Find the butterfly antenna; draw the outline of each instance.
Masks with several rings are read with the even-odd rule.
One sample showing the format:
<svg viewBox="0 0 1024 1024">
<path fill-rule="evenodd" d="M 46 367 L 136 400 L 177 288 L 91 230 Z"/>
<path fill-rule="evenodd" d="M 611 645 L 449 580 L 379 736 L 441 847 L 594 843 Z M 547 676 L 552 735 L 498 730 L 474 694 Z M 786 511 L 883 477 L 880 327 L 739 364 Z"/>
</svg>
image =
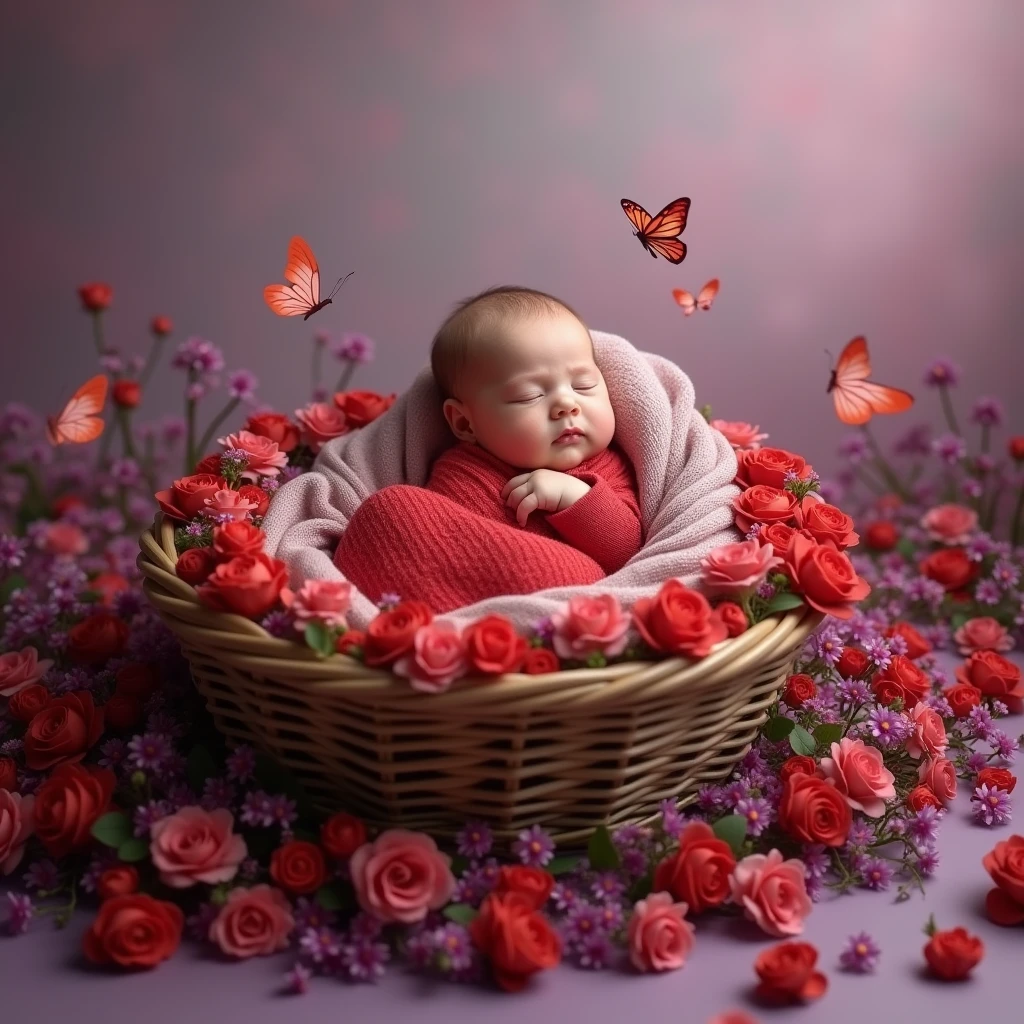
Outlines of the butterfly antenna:
<svg viewBox="0 0 1024 1024">
<path fill-rule="evenodd" d="M 354 274 L 354 270 L 338 280 L 338 281 L 331 291 L 329 297 L 333 299 L 348 278 Z"/>
<path fill-rule="evenodd" d="M 832 366 L 834 366 L 835 362 L 834 358 L 831 354 L 829 350 L 824 350 L 824 351 L 828 358 L 829 362 L 829 369 L 831 370 Z"/>
</svg>

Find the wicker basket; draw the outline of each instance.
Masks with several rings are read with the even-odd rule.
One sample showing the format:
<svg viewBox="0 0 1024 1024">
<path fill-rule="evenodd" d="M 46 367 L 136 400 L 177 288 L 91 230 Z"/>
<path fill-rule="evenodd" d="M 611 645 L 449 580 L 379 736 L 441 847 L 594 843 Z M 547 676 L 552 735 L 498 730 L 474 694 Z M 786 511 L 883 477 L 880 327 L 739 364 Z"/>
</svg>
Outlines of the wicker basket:
<svg viewBox="0 0 1024 1024">
<path fill-rule="evenodd" d="M 763 621 L 698 661 L 675 658 L 535 675 L 461 679 L 437 696 L 414 691 L 387 671 L 369 668 L 347 655 L 322 659 L 303 645 L 273 637 L 251 620 L 202 607 L 192 587 L 176 577 L 173 523 L 161 517 L 142 535 L 139 562 L 147 596 L 179 639 L 197 685 L 219 728 L 230 743 L 246 743 L 277 758 L 297 776 L 313 802 L 325 811 L 345 809 L 378 827 L 402 826 L 449 839 L 468 818 L 487 821 L 500 842 L 536 822 L 545 826 L 560 844 L 584 842 L 595 826 L 652 821 L 666 797 L 691 802 L 700 784 L 722 780 L 751 745 L 800 648 L 823 617 L 804 608 Z"/>
</svg>

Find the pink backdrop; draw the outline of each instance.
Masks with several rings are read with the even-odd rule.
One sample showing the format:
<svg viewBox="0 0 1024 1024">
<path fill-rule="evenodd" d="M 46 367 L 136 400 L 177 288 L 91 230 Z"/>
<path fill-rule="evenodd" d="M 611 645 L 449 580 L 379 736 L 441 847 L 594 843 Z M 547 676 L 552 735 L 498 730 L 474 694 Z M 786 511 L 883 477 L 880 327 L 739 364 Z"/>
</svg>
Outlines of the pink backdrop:
<svg viewBox="0 0 1024 1024">
<path fill-rule="evenodd" d="M 78 309 L 75 285 L 97 277 L 115 285 L 108 338 L 125 349 L 144 345 L 150 315 L 170 314 L 178 340 L 194 332 L 223 346 L 230 368 L 249 367 L 262 379 L 261 399 L 289 412 L 307 397 L 311 329 L 363 331 L 376 341 L 379 360 L 356 377 L 356 387 L 403 390 L 425 361 L 432 332 L 455 300 L 494 283 L 523 283 L 563 295 L 590 323 L 678 361 L 719 416 L 757 420 L 778 441 L 827 462 L 841 433 L 826 396 L 827 358 L 858 332 L 867 334 L 880 380 L 919 392 L 923 364 L 941 353 L 963 364 L 966 389 L 1018 400 L 1022 259 L 1022 125 L 1024 6 L 1017 0 L 863 0 L 859 3 L 773 2 L 396 0 L 203 3 L 84 0 L 61 5 L 21 5 L 7 13 L 1 45 L 5 103 L 0 189 L 4 229 L 5 324 L 0 399 L 53 406 L 95 367 L 88 326 Z M 262 303 L 262 286 L 279 279 L 290 234 L 306 235 L 330 280 L 354 268 L 340 301 L 310 321 L 276 319 Z M 654 210 L 680 194 L 692 197 L 687 257 L 679 268 L 649 258 L 633 238 L 618 201 L 625 195 Z M 723 286 L 714 310 L 684 320 L 669 296 L 672 286 L 694 289 L 716 274 Z M 153 386 L 151 413 L 177 411 L 180 377 L 170 369 Z"/>
</svg>

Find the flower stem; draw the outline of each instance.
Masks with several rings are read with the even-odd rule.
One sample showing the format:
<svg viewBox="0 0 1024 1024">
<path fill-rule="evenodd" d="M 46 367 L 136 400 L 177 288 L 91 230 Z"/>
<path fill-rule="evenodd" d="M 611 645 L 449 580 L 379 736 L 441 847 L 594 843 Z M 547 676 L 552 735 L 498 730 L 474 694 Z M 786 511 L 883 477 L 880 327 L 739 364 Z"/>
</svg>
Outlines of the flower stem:
<svg viewBox="0 0 1024 1024">
<path fill-rule="evenodd" d="M 113 431 L 113 423 L 107 420 L 101 439 L 97 459 L 97 466 L 102 469 L 108 460 L 110 447 Z"/>
<path fill-rule="evenodd" d="M 196 463 L 195 451 L 196 413 L 196 398 L 186 397 L 186 422 L 187 426 L 185 460 L 185 475 L 191 475 L 194 471 L 194 467 Z M 190 386 L 196 382 L 197 377 L 195 369 L 189 368 L 186 383 Z"/>
<path fill-rule="evenodd" d="M 200 440 L 197 450 L 204 452 L 217 430 L 221 425 L 240 403 L 240 399 L 236 397 L 231 399 L 210 424 Z"/>
<path fill-rule="evenodd" d="M 121 408 L 117 410 L 117 415 L 123 441 L 123 451 L 125 456 L 134 460 L 136 457 L 136 452 L 132 436 L 132 432 L 130 422 L 130 410 Z"/>
<path fill-rule="evenodd" d="M 154 339 L 139 379 L 140 384 L 144 389 L 154 368 L 159 358 L 165 338 L 161 335 L 155 335 Z"/>
<path fill-rule="evenodd" d="M 102 357 L 104 353 L 104 346 L 101 319 L 103 311 L 97 310 L 92 313 L 93 338 L 98 357 Z"/>
<path fill-rule="evenodd" d="M 990 443 L 991 427 L 989 423 L 984 423 L 981 428 L 981 452 L 986 455 L 989 451 Z"/>
<path fill-rule="evenodd" d="M 1022 529 L 1024 529 L 1024 482 L 1019 487 L 1015 510 L 1013 515 L 1010 536 L 1011 544 L 1016 547 L 1020 545 L 1022 541 Z"/>
<path fill-rule="evenodd" d="M 346 366 L 339 379 L 335 387 L 335 392 L 340 392 L 344 391 L 356 368 L 356 362 L 350 361 Z"/>
<path fill-rule="evenodd" d="M 855 471 L 862 483 L 877 494 L 881 495 L 885 493 L 885 486 L 878 480 L 868 475 L 866 466 L 862 465 L 858 465 Z"/>
<path fill-rule="evenodd" d="M 879 446 L 866 423 L 862 429 L 875 458 L 878 470 L 889 485 L 900 497 L 906 501 L 910 500 L 910 497 L 898 476 L 884 457 Z"/>
<path fill-rule="evenodd" d="M 960 436 L 961 432 L 956 418 L 948 388 L 944 383 L 939 386 L 940 400 L 947 423 L 954 434 Z"/>
</svg>

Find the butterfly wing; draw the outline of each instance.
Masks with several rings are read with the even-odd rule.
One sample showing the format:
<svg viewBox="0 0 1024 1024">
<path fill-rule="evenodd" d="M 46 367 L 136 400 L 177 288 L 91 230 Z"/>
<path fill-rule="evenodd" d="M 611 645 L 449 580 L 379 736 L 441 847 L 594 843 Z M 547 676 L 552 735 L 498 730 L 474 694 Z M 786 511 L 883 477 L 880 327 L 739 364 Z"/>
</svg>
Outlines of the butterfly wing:
<svg viewBox="0 0 1024 1024">
<path fill-rule="evenodd" d="M 627 199 L 621 199 L 621 205 L 625 213 L 639 234 L 644 235 L 647 227 L 651 222 L 652 218 L 643 207 Z"/>
<path fill-rule="evenodd" d="M 708 281 L 703 287 L 697 297 L 696 302 L 697 306 L 703 310 L 709 310 L 719 290 L 719 279 L 715 278 Z"/>
<path fill-rule="evenodd" d="M 264 290 L 264 298 L 269 307 L 279 316 L 290 316 L 305 314 L 320 303 L 320 275 L 316 258 L 308 244 L 298 235 L 290 240 L 284 275 L 290 285 L 267 285 Z"/>
<path fill-rule="evenodd" d="M 909 392 L 876 383 L 867 379 L 872 370 L 865 337 L 857 336 L 846 346 L 840 356 L 835 369 L 835 381 L 831 387 L 837 415 L 842 422 L 854 426 L 866 424 L 874 414 L 893 414 L 905 411 L 912 406 L 914 399 Z"/>
<path fill-rule="evenodd" d="M 58 417 L 52 417 L 47 419 L 47 437 L 53 445 L 67 442 L 78 443 L 86 443 L 99 437 L 104 428 L 104 421 L 99 417 L 105 402 L 109 379 L 104 375 L 97 375 L 84 383 L 74 394 Z"/>
<path fill-rule="evenodd" d="M 678 237 L 685 228 L 690 204 L 689 198 L 681 198 L 672 202 L 652 218 L 643 235 L 650 247 L 671 263 L 680 264 L 685 257 L 688 248 Z"/>
<path fill-rule="evenodd" d="M 682 289 L 673 289 L 672 294 L 677 304 L 682 308 L 684 315 L 689 316 L 693 313 L 696 308 L 697 301 L 691 293 Z"/>
</svg>

